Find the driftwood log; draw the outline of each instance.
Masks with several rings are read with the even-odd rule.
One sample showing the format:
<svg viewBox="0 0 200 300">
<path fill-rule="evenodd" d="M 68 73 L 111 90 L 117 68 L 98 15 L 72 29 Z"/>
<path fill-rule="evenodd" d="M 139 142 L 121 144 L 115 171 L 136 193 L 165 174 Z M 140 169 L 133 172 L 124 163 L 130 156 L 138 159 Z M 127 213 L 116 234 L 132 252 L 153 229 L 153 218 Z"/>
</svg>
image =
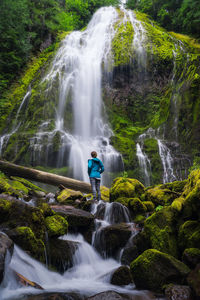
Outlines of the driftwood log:
<svg viewBox="0 0 200 300">
<path fill-rule="evenodd" d="M 90 184 L 85 182 L 66 177 L 34 169 L 22 166 L 17 165 L 6 161 L 0 160 L 0 170 L 6 174 L 7 175 L 12 176 L 16 176 L 48 184 L 56 186 L 62 185 L 67 188 L 86 193 L 91 193 L 91 188 Z"/>
</svg>

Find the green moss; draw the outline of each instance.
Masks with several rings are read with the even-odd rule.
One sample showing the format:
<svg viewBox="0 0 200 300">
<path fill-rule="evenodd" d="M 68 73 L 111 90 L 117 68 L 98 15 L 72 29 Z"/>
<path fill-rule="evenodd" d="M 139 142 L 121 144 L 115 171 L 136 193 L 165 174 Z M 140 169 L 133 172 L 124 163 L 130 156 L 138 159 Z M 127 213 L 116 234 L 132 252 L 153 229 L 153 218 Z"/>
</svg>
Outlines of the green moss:
<svg viewBox="0 0 200 300">
<path fill-rule="evenodd" d="M 15 237 L 14 239 L 15 243 L 16 243 L 26 251 L 30 252 L 35 258 L 40 259 L 40 261 L 45 261 L 45 248 L 44 244 L 42 240 L 36 238 L 35 235 L 31 229 L 31 228 L 24 226 L 20 226 L 22 227 L 18 227 L 14 230 L 15 232 Z"/>
<path fill-rule="evenodd" d="M 19 197 L 23 198 L 22 197 L 22 193 L 18 190 L 14 188 L 9 184 L 7 179 L 0 177 L 0 192 L 1 192 L 11 195 Z"/>
<path fill-rule="evenodd" d="M 127 207 L 128 207 L 128 204 L 130 199 L 125 197 L 119 197 L 121 198 L 117 198 L 116 202 L 118 202 Z"/>
<path fill-rule="evenodd" d="M 142 201 L 138 198 L 131 198 L 130 200 L 129 198 L 128 206 L 130 211 L 133 216 L 135 216 L 139 214 L 140 214 L 140 215 L 145 213 L 146 211 L 146 207 Z"/>
<path fill-rule="evenodd" d="M 146 219 L 144 215 L 136 215 L 134 218 L 134 223 L 139 224 L 143 224 L 145 220 Z"/>
<path fill-rule="evenodd" d="M 105 187 L 106 186 L 102 186 L 100 187 L 101 195 L 101 199 L 104 201 L 108 202 L 109 201 L 110 193 L 109 188 Z"/>
<path fill-rule="evenodd" d="M 173 201 L 174 199 L 178 197 L 178 195 L 170 190 L 166 189 L 162 189 L 162 186 L 155 186 L 154 188 L 150 188 L 146 190 L 145 194 L 145 198 L 147 201 L 151 201 L 156 205 L 170 205 Z"/>
<path fill-rule="evenodd" d="M 139 180 L 134 179 L 119 177 L 114 180 L 112 186 L 110 190 L 110 200 L 111 202 L 115 201 L 119 198 L 124 197 L 129 198 L 140 197 L 140 195 L 144 192 L 144 188 L 143 184 L 138 181 Z"/>
<path fill-rule="evenodd" d="M 183 205 L 185 201 L 185 198 L 181 197 L 180 197 L 176 199 L 172 202 L 171 207 L 179 212 L 182 210 Z"/>
<path fill-rule="evenodd" d="M 151 201 L 143 201 L 142 203 L 145 205 L 146 209 L 147 212 L 151 212 L 154 211 L 155 207 L 154 203 Z"/>
<path fill-rule="evenodd" d="M 180 227 L 178 236 L 179 244 L 180 247 L 182 251 L 186 248 L 200 248 L 200 225 L 198 221 L 187 221 Z"/>
<path fill-rule="evenodd" d="M 29 189 L 24 185 L 20 182 L 16 180 L 11 180 L 13 181 L 10 181 L 11 186 L 15 189 L 26 195 L 28 195 Z"/>
<path fill-rule="evenodd" d="M 120 66 L 127 65 L 129 64 L 133 55 L 132 53 L 133 47 L 133 39 L 134 31 L 131 22 L 127 22 L 125 27 L 123 21 L 118 21 L 115 26 L 116 31 L 114 37 L 112 41 L 112 50 L 114 58 L 114 66 L 116 67 L 120 65 Z"/>
<path fill-rule="evenodd" d="M 9 210 L 11 206 L 11 202 L 9 200 L 3 199 L 0 198 L 0 214 L 1 218 L 0 219 L 0 223 L 2 223 L 6 221 L 7 221 L 9 214 Z"/>
<path fill-rule="evenodd" d="M 160 251 L 173 255 L 174 257 L 178 257 L 177 241 L 176 234 L 176 215 L 174 211 L 169 207 L 170 208 L 164 208 L 160 211 L 156 212 L 151 216 L 147 218 L 144 224 L 144 231 L 147 236 L 148 236 L 151 247 Z"/>
<path fill-rule="evenodd" d="M 83 195 L 80 191 L 76 191 L 68 189 L 63 189 L 57 197 L 57 201 L 62 204 L 74 204 L 74 201 L 77 199 L 79 199 L 83 197 Z"/>
<path fill-rule="evenodd" d="M 48 233 L 50 237 L 53 236 L 58 236 L 66 234 L 68 229 L 68 223 L 65 218 L 59 215 L 53 215 L 55 216 L 50 216 L 45 218 L 45 224 L 47 228 Z"/>
<path fill-rule="evenodd" d="M 24 178 L 11 176 L 11 179 L 15 181 L 17 181 L 21 183 L 25 186 L 30 190 L 33 190 L 46 192 L 46 191 L 39 187 L 35 185 L 29 181 L 25 179 Z"/>
<path fill-rule="evenodd" d="M 154 249 L 150 249 L 145 251 L 137 258 L 131 263 L 130 267 L 134 282 L 136 284 L 136 288 L 147 289 L 152 290 L 157 292 L 161 292 L 163 285 L 170 283 L 183 283 L 190 270 L 188 267 L 178 260 L 171 256 L 165 253 L 163 253 Z"/>
</svg>

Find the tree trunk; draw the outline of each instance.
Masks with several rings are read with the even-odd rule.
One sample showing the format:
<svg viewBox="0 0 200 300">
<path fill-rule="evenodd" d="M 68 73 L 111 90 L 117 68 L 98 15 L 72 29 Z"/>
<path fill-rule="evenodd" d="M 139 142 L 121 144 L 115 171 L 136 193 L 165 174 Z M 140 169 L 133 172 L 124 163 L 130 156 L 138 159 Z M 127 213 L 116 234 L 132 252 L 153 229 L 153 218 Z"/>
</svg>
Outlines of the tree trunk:
<svg viewBox="0 0 200 300">
<path fill-rule="evenodd" d="M 90 184 L 85 182 L 62 176 L 30 168 L 21 166 L 5 161 L 0 160 L 0 170 L 4 172 L 6 174 L 10 176 L 16 176 L 44 183 L 50 184 L 56 186 L 62 185 L 68 188 L 78 191 L 78 190 L 85 193 L 91 193 L 91 188 Z"/>
</svg>

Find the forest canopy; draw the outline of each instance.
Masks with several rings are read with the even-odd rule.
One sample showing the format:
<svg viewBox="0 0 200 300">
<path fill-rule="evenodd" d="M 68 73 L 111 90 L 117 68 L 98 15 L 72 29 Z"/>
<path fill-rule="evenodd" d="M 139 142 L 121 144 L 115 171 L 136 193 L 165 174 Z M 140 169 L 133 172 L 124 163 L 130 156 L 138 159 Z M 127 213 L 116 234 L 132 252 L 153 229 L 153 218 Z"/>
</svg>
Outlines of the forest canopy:
<svg viewBox="0 0 200 300">
<path fill-rule="evenodd" d="M 87 25 L 87 24 L 95 10 L 102 6 L 113 5 L 118 4 L 119 0 L 36 0 L 0 0 L 0 35 L 1 39 L 0 56 L 0 94 L 6 89 L 8 85 L 16 76 L 19 72 L 26 64 L 31 54 L 42 50 L 49 46 L 55 41 L 56 35 L 59 31 L 69 31 L 82 28 Z"/>
<path fill-rule="evenodd" d="M 199 0 L 127 0 L 127 7 L 131 9 L 135 9 L 148 14 L 163 27 L 170 31 L 175 31 L 180 33 L 184 33 L 192 35 L 197 38 L 200 38 L 200 4 Z"/>
</svg>

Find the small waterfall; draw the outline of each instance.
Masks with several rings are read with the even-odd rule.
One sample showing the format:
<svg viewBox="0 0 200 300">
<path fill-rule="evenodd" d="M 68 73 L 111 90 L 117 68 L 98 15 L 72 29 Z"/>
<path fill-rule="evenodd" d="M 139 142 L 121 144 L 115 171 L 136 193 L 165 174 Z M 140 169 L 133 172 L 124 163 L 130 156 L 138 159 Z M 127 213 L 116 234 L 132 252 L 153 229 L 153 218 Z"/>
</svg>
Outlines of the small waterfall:
<svg viewBox="0 0 200 300">
<path fill-rule="evenodd" d="M 150 161 L 146 154 L 144 153 L 143 152 L 141 148 L 139 143 L 137 143 L 136 146 L 136 153 L 142 173 L 144 178 L 144 182 L 145 186 L 150 186 L 150 179 L 151 165 Z"/>
<path fill-rule="evenodd" d="M 5 150 L 8 143 L 11 136 L 15 133 L 16 133 L 20 126 L 22 121 L 18 122 L 19 117 L 20 113 L 29 99 L 31 94 L 31 86 L 29 86 L 28 90 L 21 103 L 17 111 L 15 119 L 12 127 L 9 133 L 3 134 L 5 135 L 0 136 L 0 156 L 3 154 L 4 148 Z"/>
<path fill-rule="evenodd" d="M 158 139 L 157 141 L 158 141 L 159 152 L 163 167 L 163 183 L 171 182 L 176 180 L 176 176 L 174 175 L 173 164 L 174 161 L 171 155 L 171 153 L 169 149 L 162 141 Z"/>
</svg>

